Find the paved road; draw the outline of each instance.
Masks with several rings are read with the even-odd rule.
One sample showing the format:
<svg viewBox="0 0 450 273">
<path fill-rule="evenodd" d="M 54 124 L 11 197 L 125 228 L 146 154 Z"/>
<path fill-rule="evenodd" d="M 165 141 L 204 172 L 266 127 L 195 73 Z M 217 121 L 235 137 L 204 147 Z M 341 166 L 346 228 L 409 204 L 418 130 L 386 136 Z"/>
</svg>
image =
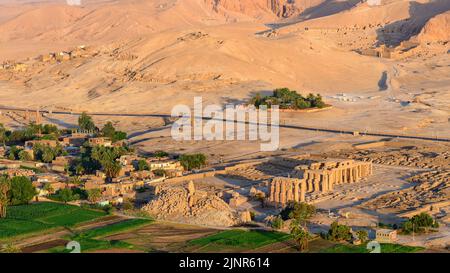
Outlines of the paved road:
<svg viewBox="0 0 450 273">
<path fill-rule="evenodd" d="M 369 132 L 359 131 L 359 135 L 364 136 L 369 136 L 406 139 L 421 140 L 440 142 L 450 142 L 450 139 L 446 138 L 430 137 L 423 136 L 405 135 L 401 135 L 386 133 Z M 172 116 L 168 114 L 142 113 L 119 113 L 97 112 L 88 112 L 89 115 L 94 116 L 105 116 L 128 117 L 151 117 L 168 118 L 172 118 Z M 340 134 L 344 134 L 353 135 L 354 131 L 345 130 L 328 128 L 323 128 L 313 127 L 294 125 L 284 124 L 280 124 L 279 127 L 299 130 L 303 130 L 321 132 Z M 81 112 L 62 111 L 58 111 L 40 110 L 41 114 L 42 113 L 57 115 L 81 115 Z M 31 109 L 15 107 L 0 106 L 0 111 L 17 111 L 21 112 L 30 111 L 28 112 L 36 111 L 36 109 Z M 211 118 L 201 117 L 204 120 L 211 120 Z M 250 122 L 246 121 L 245 124 L 253 124 Z M 222 121 L 227 121 L 224 119 L 218 119 Z M 238 121 L 234 121 L 234 123 L 238 123 Z"/>
</svg>

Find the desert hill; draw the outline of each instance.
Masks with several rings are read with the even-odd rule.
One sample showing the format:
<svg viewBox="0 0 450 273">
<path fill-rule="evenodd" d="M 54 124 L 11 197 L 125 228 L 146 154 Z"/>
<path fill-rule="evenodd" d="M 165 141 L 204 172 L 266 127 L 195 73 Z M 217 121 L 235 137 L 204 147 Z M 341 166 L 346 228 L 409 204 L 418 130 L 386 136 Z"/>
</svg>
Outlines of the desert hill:
<svg viewBox="0 0 450 273">
<path fill-rule="evenodd" d="M 450 41 L 450 11 L 445 12 L 447 13 L 440 14 L 434 17 L 428 21 L 421 31 L 418 37 L 421 42 L 434 42 L 439 41 L 443 42 Z"/>
<path fill-rule="evenodd" d="M 256 92 L 268 92 L 274 88 L 287 86 L 305 94 L 311 92 L 320 93 L 336 107 L 327 119 L 332 123 L 335 118 L 348 115 L 346 124 L 366 119 L 380 127 L 391 126 L 398 128 L 437 126 L 448 119 L 448 107 L 440 98 L 448 98 L 448 49 L 447 36 L 449 0 L 384 0 L 378 5 L 353 0 L 271 1 L 248 0 L 244 1 L 168 0 L 121 0 L 117 1 L 87 1 L 81 6 L 69 6 L 57 1 L 49 3 L 23 4 L 19 13 L 8 8 L 0 18 L 0 60 L 10 60 L 21 65 L 19 69 L 0 69 L 0 99 L 2 104 L 36 107 L 62 107 L 75 110 L 102 111 L 167 112 L 177 103 L 192 104 L 192 96 L 202 95 L 206 103 L 218 103 L 246 101 Z M 80 45 L 86 46 L 76 57 L 61 61 L 43 60 L 51 53 L 77 52 Z M 369 97 L 378 98 L 361 104 L 342 103 L 335 101 L 336 94 L 348 93 L 356 100 Z M 387 119 L 374 123 L 380 113 L 398 118 L 404 116 L 406 126 L 395 120 Z M 420 101 L 419 109 L 409 108 L 411 101 Z M 436 39 L 441 42 L 431 43 L 427 42 Z"/>
</svg>

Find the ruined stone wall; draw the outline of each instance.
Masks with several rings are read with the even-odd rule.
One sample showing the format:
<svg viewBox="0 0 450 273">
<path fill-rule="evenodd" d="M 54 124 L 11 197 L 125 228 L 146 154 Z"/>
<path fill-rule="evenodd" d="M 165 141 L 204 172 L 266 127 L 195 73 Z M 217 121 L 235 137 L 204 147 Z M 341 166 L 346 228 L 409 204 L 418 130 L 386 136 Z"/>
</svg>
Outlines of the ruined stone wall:
<svg viewBox="0 0 450 273">
<path fill-rule="evenodd" d="M 325 192 L 332 191 L 335 185 L 359 182 L 363 178 L 370 176 L 372 173 L 372 162 L 357 162 L 350 160 L 337 162 L 332 161 L 311 163 L 310 165 L 300 165 L 295 168 L 292 174 L 293 178 L 277 177 L 272 180 L 269 187 L 269 196 L 268 201 L 273 204 L 284 206 L 289 201 L 298 201 L 303 202 L 305 199 L 305 194 L 315 192 Z"/>
<path fill-rule="evenodd" d="M 301 179 L 280 177 L 275 177 L 271 182 L 269 186 L 269 195 L 268 199 L 270 204 L 284 206 L 287 202 L 292 201 L 305 202 L 306 184 L 305 180 Z"/>
</svg>

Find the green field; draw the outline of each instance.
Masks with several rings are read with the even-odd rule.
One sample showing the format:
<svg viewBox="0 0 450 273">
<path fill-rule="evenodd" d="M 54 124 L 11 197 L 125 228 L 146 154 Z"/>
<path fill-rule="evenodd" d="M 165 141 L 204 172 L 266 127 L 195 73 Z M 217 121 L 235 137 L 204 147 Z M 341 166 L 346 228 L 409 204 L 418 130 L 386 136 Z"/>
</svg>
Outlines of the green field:
<svg viewBox="0 0 450 273">
<path fill-rule="evenodd" d="M 101 239 L 107 236 L 135 229 L 152 222 L 152 220 L 146 219 L 130 219 L 102 227 L 89 230 L 83 232 L 70 237 L 69 239 L 80 243 L 81 250 L 82 252 L 86 251 L 103 250 L 114 248 L 124 249 L 125 248 L 131 249 L 135 247 L 127 242 L 111 240 Z M 64 252 L 71 252 L 63 247 L 55 247 L 57 248 L 50 249 L 49 252 L 57 253 Z"/>
<path fill-rule="evenodd" d="M 0 239 L 41 231 L 52 228 L 59 227 L 70 227 L 82 222 L 90 221 L 106 215 L 106 213 L 102 211 L 93 210 L 81 208 L 76 206 L 57 203 L 45 202 L 40 203 L 35 203 L 27 205 L 13 206 L 8 207 L 7 212 L 7 217 L 4 219 L 0 219 Z"/>
<path fill-rule="evenodd" d="M 332 247 L 323 250 L 322 253 L 368 253 L 371 251 L 366 248 L 366 245 L 358 245 L 360 246 L 339 244 Z M 381 244 L 381 253 L 410 253 L 419 251 L 424 249 L 425 248 L 419 247 L 415 247 L 396 244 Z"/>
<path fill-rule="evenodd" d="M 251 231 L 238 229 L 234 230 L 223 231 L 209 236 L 193 240 L 188 243 L 189 246 L 193 247 L 197 250 L 204 251 L 228 251 L 250 249 L 254 249 L 266 245 L 287 240 L 291 237 L 287 234 L 278 232 L 260 231 L 255 230 Z"/>
<path fill-rule="evenodd" d="M 148 224 L 152 222 L 152 220 L 146 219 L 130 219 L 124 221 L 113 224 L 98 228 L 90 230 L 87 231 L 82 233 L 82 236 L 88 238 L 98 238 L 108 236 L 114 234 L 120 233 L 126 231 Z"/>
</svg>

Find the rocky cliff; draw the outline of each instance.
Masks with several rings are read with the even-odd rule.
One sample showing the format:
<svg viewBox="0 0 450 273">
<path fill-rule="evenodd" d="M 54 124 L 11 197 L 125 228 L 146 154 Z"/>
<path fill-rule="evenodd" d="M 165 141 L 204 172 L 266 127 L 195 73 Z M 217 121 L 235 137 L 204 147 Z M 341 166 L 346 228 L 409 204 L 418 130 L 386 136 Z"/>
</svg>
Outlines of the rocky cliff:
<svg viewBox="0 0 450 273">
<path fill-rule="evenodd" d="M 429 20 L 423 28 L 418 36 L 419 41 L 423 43 L 432 42 L 446 42 L 450 41 L 450 11 L 446 12 L 438 15 Z"/>
<path fill-rule="evenodd" d="M 289 17 L 299 12 L 299 10 L 296 6 L 296 0 L 205 0 L 205 3 L 209 6 L 215 11 L 218 12 L 222 9 L 232 12 L 236 12 L 251 16 L 253 16 L 264 13 L 271 13 L 279 17 Z"/>
</svg>

